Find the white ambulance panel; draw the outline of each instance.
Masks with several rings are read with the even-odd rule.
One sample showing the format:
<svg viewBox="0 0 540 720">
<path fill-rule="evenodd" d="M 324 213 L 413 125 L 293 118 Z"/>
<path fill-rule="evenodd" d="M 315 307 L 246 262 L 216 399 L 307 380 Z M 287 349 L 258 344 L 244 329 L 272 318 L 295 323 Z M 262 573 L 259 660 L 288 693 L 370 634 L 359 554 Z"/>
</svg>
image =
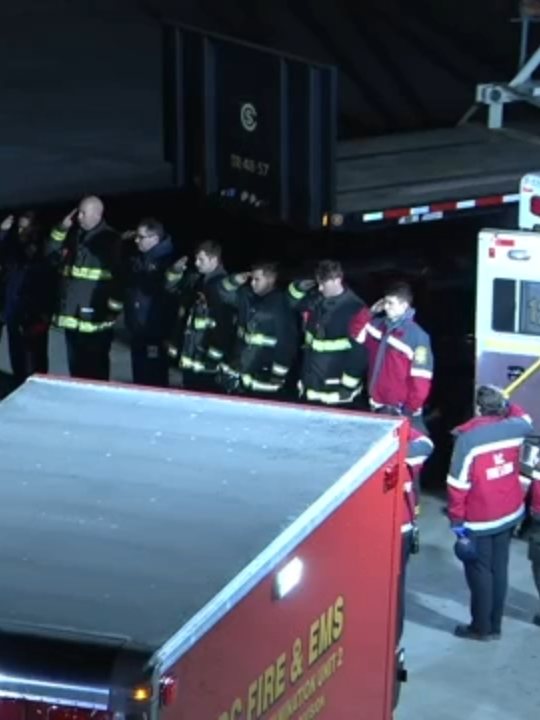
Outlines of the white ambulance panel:
<svg viewBox="0 0 540 720">
<path fill-rule="evenodd" d="M 540 233 L 533 232 L 486 229 L 480 232 L 478 239 L 476 311 L 476 384 L 494 384 L 505 387 L 515 380 L 540 357 Z M 540 429 L 540 373 L 536 373 L 516 392 L 515 400 L 526 408 L 535 420 L 535 425 Z"/>
<path fill-rule="evenodd" d="M 519 218 L 518 224 L 520 229 L 525 230 L 532 230 L 536 225 L 540 226 L 540 171 L 535 173 L 529 173 L 522 178 L 520 185 Z"/>
</svg>

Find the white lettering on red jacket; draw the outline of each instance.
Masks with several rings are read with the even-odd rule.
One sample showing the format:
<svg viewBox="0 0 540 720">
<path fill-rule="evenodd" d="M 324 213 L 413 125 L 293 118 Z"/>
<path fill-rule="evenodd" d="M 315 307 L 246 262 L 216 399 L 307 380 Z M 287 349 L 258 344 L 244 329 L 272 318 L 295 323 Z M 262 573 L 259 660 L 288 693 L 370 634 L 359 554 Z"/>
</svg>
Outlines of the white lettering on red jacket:
<svg viewBox="0 0 540 720">
<path fill-rule="evenodd" d="M 433 375 L 433 357 L 430 339 L 426 332 L 414 321 L 414 310 L 411 309 L 405 316 L 395 323 L 389 322 L 385 316 L 372 314 L 364 309 L 354 317 L 350 326 L 351 338 L 358 343 L 365 345 L 368 357 L 368 390 L 372 404 L 376 407 L 386 405 L 399 407 L 411 414 L 420 413 L 430 393 Z"/>
<path fill-rule="evenodd" d="M 420 497 L 420 478 L 422 469 L 425 463 L 433 451 L 434 447 L 432 442 L 429 437 L 411 427 L 406 458 L 405 460 L 408 472 L 408 478 L 404 484 L 404 499 L 403 516 L 401 528 L 401 533 L 406 533 L 411 531 L 415 520 L 416 508 L 419 503 Z"/>
<path fill-rule="evenodd" d="M 511 404 L 505 417 L 477 417 L 454 430 L 456 437 L 447 483 L 448 499 L 448 514 L 452 525 L 463 525 L 478 533 L 490 534 L 512 527 L 524 513 L 523 491 L 519 475 L 521 449 L 524 439 L 532 431 L 532 420 L 519 406 Z"/>
</svg>

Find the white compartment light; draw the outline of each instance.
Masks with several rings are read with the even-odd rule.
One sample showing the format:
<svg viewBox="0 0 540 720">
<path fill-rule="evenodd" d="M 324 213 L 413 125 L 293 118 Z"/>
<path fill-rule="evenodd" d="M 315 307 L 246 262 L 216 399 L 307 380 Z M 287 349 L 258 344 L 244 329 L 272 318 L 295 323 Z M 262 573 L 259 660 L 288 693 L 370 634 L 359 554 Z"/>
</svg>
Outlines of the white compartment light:
<svg viewBox="0 0 540 720">
<path fill-rule="evenodd" d="M 289 562 L 276 574 L 274 586 L 274 593 L 277 599 L 282 599 L 287 595 L 297 586 L 298 586 L 302 578 L 304 566 L 302 561 L 297 556 Z"/>
</svg>

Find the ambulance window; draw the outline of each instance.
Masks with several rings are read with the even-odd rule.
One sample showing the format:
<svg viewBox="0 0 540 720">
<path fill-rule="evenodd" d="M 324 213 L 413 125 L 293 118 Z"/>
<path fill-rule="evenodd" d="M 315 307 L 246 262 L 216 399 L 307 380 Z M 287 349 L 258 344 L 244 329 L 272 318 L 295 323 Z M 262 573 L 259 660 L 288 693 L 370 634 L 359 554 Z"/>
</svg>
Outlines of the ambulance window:
<svg viewBox="0 0 540 720">
<path fill-rule="evenodd" d="M 498 332 L 515 333 L 516 296 L 516 281 L 510 279 L 496 278 L 493 282 L 492 326 L 492 330 Z"/>
<path fill-rule="evenodd" d="M 519 332 L 523 334 L 536 335 L 540 335 L 540 282 L 530 282 L 522 281 L 520 291 Z"/>
</svg>

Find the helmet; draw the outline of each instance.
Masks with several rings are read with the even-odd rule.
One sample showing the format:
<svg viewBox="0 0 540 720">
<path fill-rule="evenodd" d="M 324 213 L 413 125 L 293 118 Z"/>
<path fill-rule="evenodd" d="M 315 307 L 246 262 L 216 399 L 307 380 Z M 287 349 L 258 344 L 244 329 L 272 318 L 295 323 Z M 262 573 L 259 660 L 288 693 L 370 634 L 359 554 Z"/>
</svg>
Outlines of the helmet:
<svg viewBox="0 0 540 720">
<path fill-rule="evenodd" d="M 454 553 L 459 560 L 464 563 L 470 563 L 476 561 L 478 557 L 477 546 L 476 541 L 473 534 L 467 533 L 457 538 L 457 539 L 454 545 Z"/>
</svg>

